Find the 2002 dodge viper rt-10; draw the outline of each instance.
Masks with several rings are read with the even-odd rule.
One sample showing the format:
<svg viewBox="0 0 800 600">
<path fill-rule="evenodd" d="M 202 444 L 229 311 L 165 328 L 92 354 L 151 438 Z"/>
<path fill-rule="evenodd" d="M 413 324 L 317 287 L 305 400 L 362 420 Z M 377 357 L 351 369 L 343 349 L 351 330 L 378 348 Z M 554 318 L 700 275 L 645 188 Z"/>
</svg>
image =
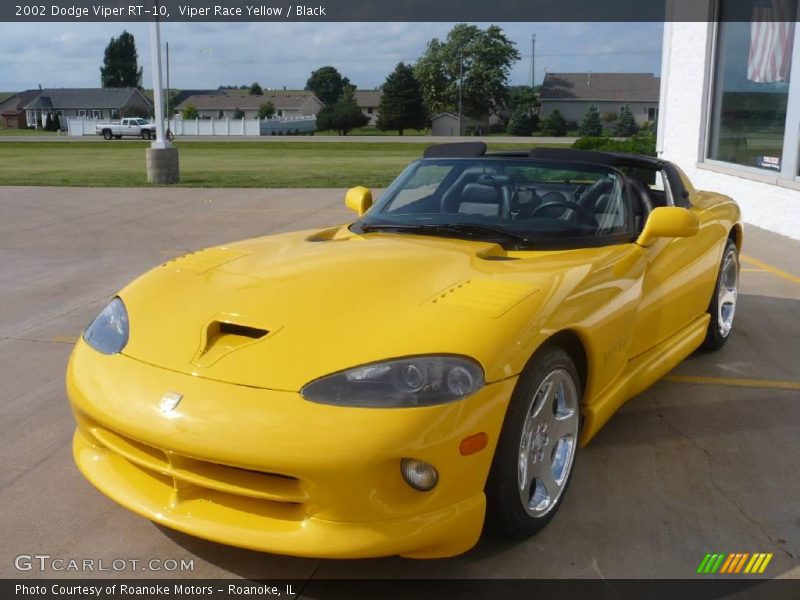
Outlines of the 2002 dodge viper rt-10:
<svg viewBox="0 0 800 600">
<path fill-rule="evenodd" d="M 290 555 L 346 558 L 392 555 L 427 558 L 459 555 L 476 544 L 486 520 L 505 536 L 526 537 L 543 528 L 563 501 L 579 446 L 585 445 L 624 403 L 647 388 L 699 347 L 718 349 L 730 336 L 736 307 L 742 230 L 738 206 L 728 197 L 696 190 L 676 165 L 651 157 L 563 150 L 487 153 L 484 143 L 431 145 L 423 158 L 411 164 L 373 206 L 370 190 L 354 187 L 345 198 L 359 219 L 343 227 L 268 236 L 192 253 L 155 268 L 120 291 L 87 328 L 70 358 L 66 387 L 78 425 L 73 442 L 75 462 L 88 480 L 116 502 L 164 526 L 227 544 Z"/>
</svg>

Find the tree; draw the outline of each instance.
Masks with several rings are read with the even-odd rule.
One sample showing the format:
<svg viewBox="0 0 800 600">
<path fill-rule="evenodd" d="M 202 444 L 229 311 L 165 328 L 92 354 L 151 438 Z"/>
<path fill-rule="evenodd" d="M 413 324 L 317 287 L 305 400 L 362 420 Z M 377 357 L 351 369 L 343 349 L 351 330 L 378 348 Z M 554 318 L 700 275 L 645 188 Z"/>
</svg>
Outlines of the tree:
<svg viewBox="0 0 800 600">
<path fill-rule="evenodd" d="M 199 113 L 196 107 L 191 104 L 187 104 L 182 111 L 183 119 L 188 120 L 193 120 L 199 118 Z"/>
<path fill-rule="evenodd" d="M 263 95 L 263 90 L 262 88 L 258 82 L 255 82 L 250 86 L 249 91 L 249 95 Z"/>
<path fill-rule="evenodd" d="M 112 37 L 105 51 L 103 63 L 101 70 L 101 78 L 102 88 L 135 87 L 141 89 L 142 85 L 142 68 L 138 66 L 138 56 L 134 36 L 124 30 L 119 38 Z"/>
<path fill-rule="evenodd" d="M 628 105 L 623 105 L 620 110 L 619 116 L 616 122 L 615 131 L 615 135 L 618 137 L 630 137 L 636 134 L 639 128 L 634 116 Z"/>
<path fill-rule="evenodd" d="M 592 103 L 585 114 L 580 129 L 580 135 L 588 137 L 600 137 L 603 133 L 603 128 L 598 107 Z"/>
<path fill-rule="evenodd" d="M 537 99 L 536 95 L 530 86 L 519 85 L 508 87 L 505 100 L 505 104 L 512 115 L 516 112 L 532 114 L 534 109 L 541 104 Z"/>
<path fill-rule="evenodd" d="M 332 105 L 337 103 L 342 96 L 346 87 L 350 86 L 350 82 L 348 78 L 344 77 L 332 66 L 325 66 L 312 72 L 306 84 L 305 89 L 313 92 L 317 98 L 326 105 Z"/>
<path fill-rule="evenodd" d="M 377 123 L 377 128 L 384 131 L 396 129 L 402 137 L 404 129 L 423 129 L 426 124 L 426 114 L 420 86 L 414 75 L 412 68 L 401 62 L 387 78 L 383 86 L 383 92 L 378 109 L 379 115 Z"/>
<path fill-rule="evenodd" d="M 62 127 L 61 122 L 60 116 L 57 112 L 54 116 L 53 123 L 53 131 L 60 131 Z"/>
<path fill-rule="evenodd" d="M 538 126 L 538 118 L 536 115 L 528 113 L 522 110 L 516 110 L 512 115 L 509 121 L 508 128 L 508 134 L 516 136 L 529 136 L 535 131 Z"/>
<path fill-rule="evenodd" d="M 271 102 L 266 102 L 259 107 L 258 116 L 259 119 L 264 119 L 271 118 L 275 113 L 275 105 Z"/>
<path fill-rule="evenodd" d="M 416 77 L 422 88 L 425 104 L 429 115 L 457 111 L 459 75 L 463 64 L 463 110 L 466 115 L 480 118 L 498 110 L 503 103 L 507 93 L 507 84 L 511 65 L 521 58 L 513 41 L 507 38 L 500 27 L 492 25 L 483 30 L 474 25 L 458 24 L 449 32 L 444 42 L 436 38 L 430 41 L 425 51 L 414 67 Z"/>
<path fill-rule="evenodd" d="M 317 129 L 322 130 L 336 130 L 340 135 L 345 136 L 352 129 L 366 125 L 369 121 L 368 117 L 362 113 L 355 100 L 354 89 L 350 86 L 346 86 L 341 98 L 337 103 L 324 107 L 317 115 Z"/>
<path fill-rule="evenodd" d="M 566 135 L 568 129 L 566 120 L 558 109 L 554 109 L 542 122 L 542 132 L 546 135 L 556 137 L 562 137 Z"/>
<path fill-rule="evenodd" d="M 245 117 L 245 112 L 238 108 L 236 108 L 234 112 L 233 119 L 238 120 L 244 119 Z"/>
<path fill-rule="evenodd" d="M 50 131 L 54 131 L 52 113 L 48 113 L 46 117 L 45 128 L 45 130 Z"/>
</svg>

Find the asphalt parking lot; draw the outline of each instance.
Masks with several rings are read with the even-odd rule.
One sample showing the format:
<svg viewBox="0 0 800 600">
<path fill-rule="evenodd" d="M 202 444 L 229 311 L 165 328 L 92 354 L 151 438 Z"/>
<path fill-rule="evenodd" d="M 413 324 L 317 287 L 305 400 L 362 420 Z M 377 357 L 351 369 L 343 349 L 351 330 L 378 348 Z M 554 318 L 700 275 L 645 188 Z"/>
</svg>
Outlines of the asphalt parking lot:
<svg viewBox="0 0 800 600">
<path fill-rule="evenodd" d="M 81 330 L 117 290 L 140 273 L 188 250 L 274 232 L 344 223 L 351 215 L 342 206 L 343 190 L 271 190 L 0 188 L 0 449 L 3 459 L 0 471 L 0 577 L 84 576 L 92 573 L 16 571 L 13 559 L 23 553 L 82 559 L 195 559 L 192 577 L 307 578 L 370 577 L 399 578 L 690 578 L 707 552 L 775 553 L 764 576 L 800 578 L 800 362 L 800 242 L 746 227 L 741 292 L 734 335 L 722 352 L 693 355 L 666 379 L 626 405 L 578 456 L 572 486 L 556 519 L 538 536 L 516 544 L 487 538 L 465 556 L 435 562 L 394 558 L 348 561 L 298 559 L 230 548 L 165 530 L 115 505 L 84 481 L 73 464 L 71 454 L 72 419 L 65 397 L 63 378 L 68 355 Z M 158 577 L 176 574 L 127 570 L 109 575 Z"/>
</svg>

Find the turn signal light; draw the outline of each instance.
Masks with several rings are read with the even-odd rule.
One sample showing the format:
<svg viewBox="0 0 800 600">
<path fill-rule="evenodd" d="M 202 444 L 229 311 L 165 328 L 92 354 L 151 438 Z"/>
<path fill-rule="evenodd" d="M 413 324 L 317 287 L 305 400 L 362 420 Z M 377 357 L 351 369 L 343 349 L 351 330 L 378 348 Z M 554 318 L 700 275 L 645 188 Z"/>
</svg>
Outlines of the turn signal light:
<svg viewBox="0 0 800 600">
<path fill-rule="evenodd" d="M 466 456 L 474 454 L 484 449 L 488 443 L 488 437 L 486 433 L 482 432 L 464 438 L 461 442 L 459 448 L 461 455 Z"/>
</svg>

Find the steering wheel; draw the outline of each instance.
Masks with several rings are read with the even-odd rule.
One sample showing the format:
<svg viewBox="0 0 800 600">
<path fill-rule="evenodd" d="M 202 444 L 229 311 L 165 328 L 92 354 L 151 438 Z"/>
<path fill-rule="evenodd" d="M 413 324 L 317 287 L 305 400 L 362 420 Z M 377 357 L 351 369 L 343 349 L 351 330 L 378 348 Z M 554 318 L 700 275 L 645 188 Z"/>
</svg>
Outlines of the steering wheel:
<svg viewBox="0 0 800 600">
<path fill-rule="evenodd" d="M 580 220 L 587 224 L 596 225 L 595 217 L 590 211 L 579 204 L 565 199 L 546 202 L 533 209 L 529 218 L 535 217 L 539 213 L 549 208 L 556 207 L 562 207 L 573 211 L 578 215 Z"/>
</svg>

